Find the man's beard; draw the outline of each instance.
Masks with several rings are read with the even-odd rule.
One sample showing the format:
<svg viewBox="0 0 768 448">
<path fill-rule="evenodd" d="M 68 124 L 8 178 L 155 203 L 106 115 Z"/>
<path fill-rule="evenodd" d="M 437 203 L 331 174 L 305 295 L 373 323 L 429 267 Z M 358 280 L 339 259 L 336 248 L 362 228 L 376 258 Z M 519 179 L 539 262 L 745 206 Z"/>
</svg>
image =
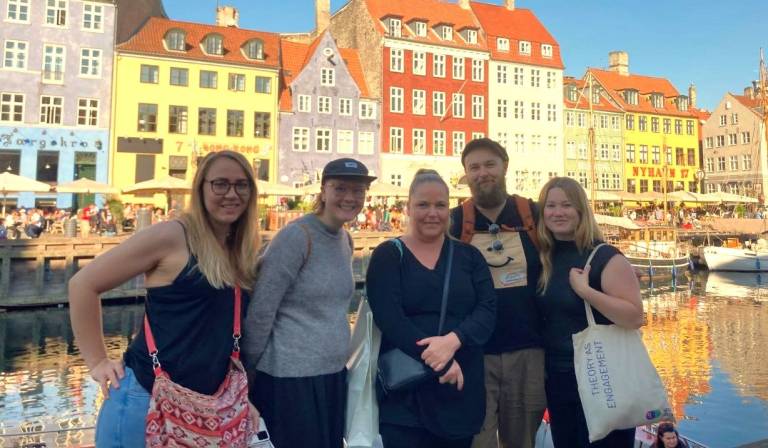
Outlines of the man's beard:
<svg viewBox="0 0 768 448">
<path fill-rule="evenodd" d="M 468 184 L 472 193 L 472 196 L 477 206 L 484 208 L 493 208 L 501 205 L 507 200 L 506 182 L 505 178 L 501 178 L 499 182 L 495 184 L 493 188 L 489 190 L 481 188 L 479 185 L 472 183 Z"/>
</svg>

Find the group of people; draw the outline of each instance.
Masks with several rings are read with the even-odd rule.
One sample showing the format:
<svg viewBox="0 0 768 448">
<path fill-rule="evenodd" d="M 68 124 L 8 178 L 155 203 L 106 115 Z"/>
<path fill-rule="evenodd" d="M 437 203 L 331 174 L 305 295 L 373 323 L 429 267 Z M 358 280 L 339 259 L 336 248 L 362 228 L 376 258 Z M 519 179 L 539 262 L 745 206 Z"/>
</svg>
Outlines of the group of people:
<svg viewBox="0 0 768 448">
<path fill-rule="evenodd" d="M 638 281 L 628 261 L 613 246 L 601 246 L 587 268 L 584 263 L 602 238 L 583 189 L 571 178 L 552 178 L 535 201 L 507 193 L 505 178 L 510 162 L 504 147 L 486 138 L 469 141 L 461 159 L 473 197 L 451 210 L 447 183 L 433 170 L 420 170 L 411 182 L 405 211 L 409 223 L 406 234 L 380 244 L 372 254 L 366 277 L 366 292 L 374 320 L 381 332 L 380 357 L 396 349 L 432 373 L 406 388 L 387 388 L 378 380 L 379 431 L 385 448 L 532 447 L 546 407 L 549 413 L 555 447 L 632 447 L 635 428 L 619 429 L 591 445 L 576 383 L 571 336 L 587 327 L 584 300 L 592 306 L 597 322 L 638 329 L 644 321 Z M 239 153 L 224 151 L 207 154 L 194 177 L 190 207 L 178 218 L 149 227 L 88 264 L 72 278 L 69 287 L 71 317 L 76 341 L 93 378 L 100 384 L 106 398 L 100 411 L 96 431 L 96 447 L 144 446 L 145 423 L 158 364 L 177 383 L 200 394 L 213 395 L 227 374 L 232 343 L 233 296 L 242 289 L 242 354 L 248 375 L 250 406 L 254 423 L 263 417 L 275 448 L 341 448 L 344 433 L 350 332 L 346 314 L 355 290 L 352 268 L 354 241 L 344 227 L 362 211 L 370 182 L 375 179 L 361 162 L 349 158 L 330 161 L 323 170 L 321 190 L 310 213 L 282 228 L 262 251 L 259 246 L 256 182 L 249 162 Z M 140 274 L 146 275 L 146 322 L 121 359 L 108 358 L 101 327 L 100 294 Z M 145 329 L 151 326 L 156 348 L 150 352 Z"/>
<path fill-rule="evenodd" d="M 350 231 L 383 231 L 388 232 L 390 231 L 399 232 L 406 227 L 406 217 L 403 212 L 401 204 L 400 203 L 391 206 L 381 205 L 370 205 L 362 209 L 350 226 Z"/>
<path fill-rule="evenodd" d="M 4 216 L 0 217 L 0 239 L 9 239 L 38 238 L 44 232 L 51 227 L 54 222 L 64 219 L 69 214 L 61 210 L 30 208 L 32 209 L 20 208 L 13 210 L 9 210 Z"/>
</svg>

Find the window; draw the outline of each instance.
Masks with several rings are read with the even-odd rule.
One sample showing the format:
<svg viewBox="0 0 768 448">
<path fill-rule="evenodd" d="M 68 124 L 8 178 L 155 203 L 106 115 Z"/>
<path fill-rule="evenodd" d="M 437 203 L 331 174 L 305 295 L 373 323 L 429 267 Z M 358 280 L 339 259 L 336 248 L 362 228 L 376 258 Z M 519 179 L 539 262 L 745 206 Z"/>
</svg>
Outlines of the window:
<svg viewBox="0 0 768 448">
<path fill-rule="evenodd" d="M 43 79 L 46 81 L 50 81 L 59 82 L 63 81 L 64 69 L 65 49 L 63 46 L 53 45 L 44 45 L 43 70 Z"/>
<path fill-rule="evenodd" d="M 37 154 L 37 167 L 36 180 L 41 182 L 54 183 L 58 181 L 58 172 L 60 151 L 39 151 Z"/>
<path fill-rule="evenodd" d="M 714 138 L 712 137 L 707 137 L 704 141 L 704 146 L 706 149 L 710 149 L 714 147 Z"/>
<path fill-rule="evenodd" d="M 636 90 L 631 89 L 623 91 L 623 95 L 624 99 L 628 104 L 633 105 L 637 105 L 638 103 L 638 91 Z"/>
<path fill-rule="evenodd" d="M 615 161 L 621 161 L 621 156 L 620 145 L 618 144 L 613 144 L 612 147 L 612 159 Z"/>
<path fill-rule="evenodd" d="M 432 109 L 433 115 L 440 117 L 444 116 L 446 111 L 445 96 L 445 92 L 439 92 L 435 91 L 437 92 L 433 92 L 433 99 L 432 97 L 433 102 Z"/>
<path fill-rule="evenodd" d="M 609 173 L 601 173 L 600 176 L 600 189 L 603 190 L 608 190 L 610 187 L 610 180 Z"/>
<path fill-rule="evenodd" d="M 254 60 L 264 60 L 264 46 L 262 41 L 258 39 L 252 39 L 247 42 L 244 46 L 244 51 L 247 58 Z"/>
<path fill-rule="evenodd" d="M 86 126 L 93 127 L 98 126 L 99 104 L 99 99 L 78 98 L 77 121 L 78 126 Z"/>
<path fill-rule="evenodd" d="M 426 150 L 426 129 L 413 129 L 412 134 L 412 153 L 417 155 L 421 154 L 425 154 Z"/>
<path fill-rule="evenodd" d="M 10 40 L 6 40 L 4 45 L 3 66 L 8 69 L 13 69 L 26 70 L 27 66 L 28 52 L 28 46 L 27 42 Z"/>
<path fill-rule="evenodd" d="M 359 118 L 364 119 L 375 119 L 376 115 L 376 104 L 372 102 L 366 101 L 361 101 L 359 104 Z"/>
<path fill-rule="evenodd" d="M 432 151 L 433 155 L 446 155 L 446 131 L 442 130 L 433 130 L 433 149 Z"/>
<path fill-rule="evenodd" d="M 412 62 L 412 68 L 413 74 L 418 75 L 426 75 L 426 53 L 422 51 L 414 51 L 412 54 L 413 59 Z"/>
<path fill-rule="evenodd" d="M 551 122 L 555 122 L 556 120 L 556 105 L 554 104 L 551 104 L 547 105 L 547 121 Z"/>
<path fill-rule="evenodd" d="M 255 76 L 255 93 L 271 94 L 271 78 L 266 77 Z"/>
<path fill-rule="evenodd" d="M 565 111 L 565 123 L 567 127 L 573 127 L 575 124 L 575 117 L 574 112 L 569 111 Z M 514 102 L 517 103 L 517 102 L 518 101 Z"/>
<path fill-rule="evenodd" d="M 514 67 L 513 71 L 514 73 L 513 81 L 514 85 L 518 86 L 522 86 L 524 82 L 524 75 L 523 68 L 521 67 Z"/>
<path fill-rule="evenodd" d="M 687 151 L 687 165 L 690 166 L 697 166 L 697 164 L 695 158 L 695 152 L 696 152 L 694 148 L 688 148 Z"/>
<path fill-rule="evenodd" d="M 326 96 L 318 96 L 318 113 L 327 114 L 331 114 L 332 112 L 331 98 Z"/>
<path fill-rule="evenodd" d="M 525 55 L 530 55 L 531 53 L 531 43 L 527 41 L 520 41 L 519 44 L 519 53 Z"/>
<path fill-rule="evenodd" d="M 714 172 L 714 159 L 712 158 L 707 158 L 706 161 L 705 168 L 707 172 Z"/>
<path fill-rule="evenodd" d="M 200 70 L 200 76 L 199 87 L 203 88 L 207 88 L 216 89 L 217 87 L 217 72 L 212 71 L 208 71 Z"/>
<path fill-rule="evenodd" d="M 390 112 L 397 113 L 403 113 L 404 109 L 403 104 L 403 88 L 395 87 L 390 87 L 390 99 L 389 97 L 390 105 Z"/>
<path fill-rule="evenodd" d="M 307 152 L 309 147 L 309 129 L 301 127 L 292 127 L 292 147 L 293 151 L 303 152 Z"/>
<path fill-rule="evenodd" d="M 640 193 L 644 193 L 648 192 L 648 180 L 646 179 L 640 179 Z"/>
<path fill-rule="evenodd" d="M 725 115 L 721 115 L 720 118 L 720 126 L 726 126 L 727 124 L 727 116 Z"/>
<path fill-rule="evenodd" d="M 246 79 L 244 74 L 240 74 L 230 73 L 228 79 L 228 90 L 233 91 L 240 91 L 245 92 L 245 85 Z"/>
<path fill-rule="evenodd" d="M 67 0 L 46 0 L 46 25 L 62 26 L 66 26 L 67 6 Z"/>
<path fill-rule="evenodd" d="M 609 160 L 610 156 L 610 154 L 608 144 L 604 143 L 601 143 L 600 146 L 599 150 L 599 154 L 598 156 L 600 160 Z"/>
<path fill-rule="evenodd" d="M 556 73 L 554 72 L 548 71 L 546 74 L 546 87 L 549 88 L 554 88 L 556 85 Z"/>
<path fill-rule="evenodd" d="M 139 103 L 138 108 L 138 125 L 137 130 L 140 132 L 156 132 L 157 128 L 157 110 L 158 112 L 157 104 L 153 104 Z"/>
<path fill-rule="evenodd" d="M 532 69 L 531 72 L 531 87 L 540 87 L 540 70 L 536 69 Z"/>
<path fill-rule="evenodd" d="M 474 95 L 472 97 L 472 119 L 484 119 L 484 96 Z"/>
<path fill-rule="evenodd" d="M 743 131 L 745 132 L 741 132 L 741 143 L 743 144 L 747 144 L 751 142 L 751 135 L 749 131 Z"/>
<path fill-rule="evenodd" d="M 204 38 L 203 42 L 204 50 L 207 54 L 212 55 L 223 55 L 223 39 L 220 35 L 214 34 L 208 36 Z"/>
<path fill-rule="evenodd" d="M 0 122 L 23 122 L 24 110 L 24 95 L 16 93 L 0 93 Z"/>
<path fill-rule="evenodd" d="M 416 115 L 426 115 L 426 91 L 422 90 L 414 89 L 412 92 L 412 113 Z"/>
<path fill-rule="evenodd" d="M 403 128 L 391 127 L 390 132 L 389 151 L 392 153 L 403 153 Z"/>
<path fill-rule="evenodd" d="M 730 170 L 732 171 L 736 171 L 739 169 L 738 156 L 732 154 L 729 158 L 730 166 Z"/>
<path fill-rule="evenodd" d="M 350 154 L 354 152 L 354 132 L 350 130 L 337 130 L 337 142 L 336 149 L 338 153 Z"/>
<path fill-rule="evenodd" d="M 685 156 L 683 148 L 676 148 L 675 153 L 676 158 L 675 159 L 677 165 L 684 165 L 685 163 Z"/>
<path fill-rule="evenodd" d="M 751 170 L 752 168 L 752 158 L 750 154 L 743 154 L 742 157 L 742 169 L 745 170 Z"/>
<path fill-rule="evenodd" d="M 497 117 L 500 118 L 507 118 L 508 114 L 508 107 L 507 100 L 505 99 L 498 99 L 497 102 Z"/>
<path fill-rule="evenodd" d="M 652 104 L 654 108 L 660 109 L 664 107 L 663 101 L 663 97 L 662 95 L 657 93 L 653 93 L 650 98 Z"/>
<path fill-rule="evenodd" d="M 404 72 L 404 51 L 401 49 L 390 48 L 390 71 L 395 72 Z"/>
<path fill-rule="evenodd" d="M 312 97 L 309 95 L 303 95 L 299 94 L 298 97 L 298 112 L 312 112 Z"/>
<path fill-rule="evenodd" d="M 322 152 L 327 153 L 331 152 L 331 129 L 323 128 L 316 129 L 315 150 L 317 152 Z"/>
<path fill-rule="evenodd" d="M 626 147 L 626 162 L 630 163 L 634 163 L 635 161 L 635 145 L 633 144 L 627 144 Z"/>
<path fill-rule="evenodd" d="M 477 42 L 477 31 L 475 30 L 466 30 L 466 42 L 470 44 L 476 44 Z"/>
<path fill-rule="evenodd" d="M 659 118 L 657 117 L 651 117 L 651 132 L 658 133 L 659 131 Z"/>
<path fill-rule="evenodd" d="M 666 118 L 664 119 L 663 120 L 663 133 L 666 134 L 670 134 L 671 132 L 671 119 Z"/>
<path fill-rule="evenodd" d="M 445 55 L 433 54 L 433 77 L 445 77 Z"/>
<path fill-rule="evenodd" d="M 168 50 L 175 51 L 186 51 L 185 34 L 182 30 L 171 30 L 166 34 L 165 39 L 165 44 Z"/>
<path fill-rule="evenodd" d="M 471 136 L 473 140 L 478 139 L 484 138 L 484 133 L 480 132 L 472 132 L 472 134 Z"/>
<path fill-rule="evenodd" d="M 671 147 L 667 147 L 666 150 L 666 163 L 668 164 L 672 164 L 672 149 Z"/>
<path fill-rule="evenodd" d="M 414 34 L 419 37 L 426 37 L 427 35 L 427 25 L 425 22 L 419 21 L 415 21 L 417 22 L 413 22 Z"/>
<path fill-rule="evenodd" d="M 82 48 L 81 50 L 80 71 L 80 75 L 90 77 L 100 77 L 101 73 L 101 50 L 97 49 Z"/>
<path fill-rule="evenodd" d="M 398 186 L 402 186 L 402 175 L 400 174 L 390 174 L 390 184 Z"/>
<path fill-rule="evenodd" d="M 375 137 L 373 132 L 358 132 L 358 154 L 374 154 L 374 137 Z"/>
<path fill-rule="evenodd" d="M 635 123 L 634 117 L 635 119 L 634 115 L 628 114 L 626 116 L 626 125 L 625 123 L 626 130 L 633 130 L 634 128 L 634 121 Z"/>
<path fill-rule="evenodd" d="M 508 80 L 507 73 L 507 66 L 505 65 L 498 65 L 497 68 L 497 83 L 500 84 L 507 84 Z"/>
<path fill-rule="evenodd" d="M 464 118 L 465 112 L 465 95 L 460 93 L 453 93 L 452 96 L 452 113 L 453 117 L 458 118 Z"/>
<path fill-rule="evenodd" d="M 620 128 L 620 117 L 618 116 L 611 116 L 610 119 L 611 124 L 611 128 L 615 130 L 619 130 Z"/>
<path fill-rule="evenodd" d="M 94 31 L 103 31 L 103 6 L 89 3 L 83 3 L 83 29 Z"/>
<path fill-rule="evenodd" d="M 271 134 L 271 113 L 267 112 L 254 112 L 254 137 L 259 138 L 270 138 Z"/>
<path fill-rule="evenodd" d="M 62 124 L 63 98 L 64 97 L 41 95 L 40 116 L 40 123 L 51 124 Z"/>
<path fill-rule="evenodd" d="M 521 153 L 524 152 L 525 148 L 525 135 L 521 133 L 516 133 L 515 135 L 514 148 L 515 152 Z"/>
<path fill-rule="evenodd" d="M 524 101 L 520 100 L 515 100 L 514 103 L 514 115 L 513 115 L 515 119 L 524 119 Z"/>
<path fill-rule="evenodd" d="M 686 123 L 686 134 L 689 135 L 694 135 L 694 121 L 692 120 L 687 120 Z"/>
<path fill-rule="evenodd" d="M 657 146 L 653 146 L 652 149 L 652 163 L 655 164 L 660 164 L 660 148 Z"/>
<path fill-rule="evenodd" d="M 198 133 L 201 135 L 216 135 L 216 109 L 212 108 L 199 108 L 198 113 Z"/>
<path fill-rule="evenodd" d="M 552 58 L 553 54 L 553 49 L 552 45 L 546 44 L 542 44 L 541 47 L 541 52 L 543 57 L 546 58 Z"/>
<path fill-rule="evenodd" d="M 716 147 L 721 147 L 725 146 L 725 135 L 720 135 L 716 136 Z"/>
<path fill-rule="evenodd" d="M 731 124 L 734 125 L 739 123 L 738 114 L 736 113 L 732 113 L 731 116 Z"/>
<path fill-rule="evenodd" d="M 454 79 L 463 80 L 465 77 L 465 59 L 462 57 L 452 57 L 452 78 Z"/>
<path fill-rule="evenodd" d="M 540 120 L 541 118 L 541 103 L 536 102 L 532 102 L 534 103 L 531 103 L 531 120 Z"/>
<path fill-rule="evenodd" d="M 498 51 L 507 52 L 509 51 L 509 39 L 503 38 L 498 38 L 496 39 L 497 49 Z"/>
<path fill-rule="evenodd" d="M 580 112 L 578 113 L 577 114 L 577 126 L 581 128 L 584 128 L 586 125 L 586 117 L 584 113 Z"/>
<path fill-rule="evenodd" d="M 348 98 L 340 98 L 339 101 L 339 114 L 345 116 L 351 116 L 352 114 L 352 99 Z"/>
<path fill-rule="evenodd" d="M 159 67 L 152 65 L 146 65 L 142 64 L 140 70 L 140 83 L 150 83 L 157 84 L 159 81 Z"/>
<path fill-rule="evenodd" d="M 182 68 L 170 67 L 170 84 L 177 86 L 188 86 L 188 69 Z"/>
<path fill-rule="evenodd" d="M 472 81 L 483 82 L 484 80 L 484 60 L 474 59 L 472 61 Z"/>
<path fill-rule="evenodd" d="M 440 31 L 441 39 L 444 40 L 448 41 L 453 40 L 453 31 L 452 27 L 446 25 L 442 25 Z"/>
<path fill-rule="evenodd" d="M 639 162 L 642 163 L 648 163 L 648 149 L 647 145 L 640 145 L 639 156 Z"/>
<path fill-rule="evenodd" d="M 6 17 L 8 21 L 21 22 L 29 22 L 29 6 L 30 0 L 8 0 L 7 11 Z"/>
<path fill-rule="evenodd" d="M 721 157 L 723 156 L 717 158 L 718 164 L 718 171 L 725 171 L 726 169 L 726 161 L 725 157 Z"/>
<path fill-rule="evenodd" d="M 661 193 L 662 192 L 662 188 L 661 181 L 659 180 L 653 180 L 653 191 L 657 193 Z"/>
<path fill-rule="evenodd" d="M 390 36 L 397 37 L 401 37 L 401 19 L 391 18 L 389 19 L 388 28 L 388 32 Z"/>
<path fill-rule="evenodd" d="M 639 116 L 638 119 L 638 130 L 641 132 L 646 132 L 647 130 L 647 117 L 645 116 Z"/>
<path fill-rule="evenodd" d="M 736 145 L 738 142 L 738 137 L 736 133 L 731 133 L 733 134 L 728 134 L 728 144 L 731 145 Z"/>
<path fill-rule="evenodd" d="M 455 156 L 460 156 L 462 152 L 465 145 L 465 133 L 461 131 L 454 131 L 452 134 L 452 154 Z"/>
</svg>

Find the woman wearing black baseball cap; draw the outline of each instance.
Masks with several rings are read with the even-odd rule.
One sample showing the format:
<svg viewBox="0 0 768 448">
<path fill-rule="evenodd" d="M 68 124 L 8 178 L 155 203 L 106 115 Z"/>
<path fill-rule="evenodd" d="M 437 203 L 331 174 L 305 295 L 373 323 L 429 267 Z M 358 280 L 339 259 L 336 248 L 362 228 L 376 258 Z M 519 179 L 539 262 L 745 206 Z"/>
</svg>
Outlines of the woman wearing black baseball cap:
<svg viewBox="0 0 768 448">
<path fill-rule="evenodd" d="M 259 275 L 244 327 L 245 339 L 243 350 L 249 371 L 252 375 L 251 398 L 265 420 L 275 447 L 291 447 L 341 448 L 342 444 L 346 398 L 346 363 L 349 352 L 350 334 L 347 313 L 355 287 L 351 264 L 353 249 L 351 236 L 343 227 L 344 223 L 353 220 L 362 209 L 370 183 L 374 180 L 363 163 L 348 157 L 329 162 L 323 170 L 320 193 L 315 201 L 314 212 L 291 223 L 278 232 L 270 243 L 261 261 Z"/>
</svg>

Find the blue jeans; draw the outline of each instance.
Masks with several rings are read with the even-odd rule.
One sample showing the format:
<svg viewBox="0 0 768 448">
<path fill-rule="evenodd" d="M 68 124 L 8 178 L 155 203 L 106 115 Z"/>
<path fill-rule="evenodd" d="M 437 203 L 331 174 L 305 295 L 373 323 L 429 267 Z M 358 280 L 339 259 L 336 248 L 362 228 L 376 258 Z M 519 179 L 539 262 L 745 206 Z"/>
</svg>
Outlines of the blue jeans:
<svg viewBox="0 0 768 448">
<path fill-rule="evenodd" d="M 120 381 L 120 387 L 117 389 L 110 386 L 109 398 L 104 401 L 99 413 L 96 428 L 95 444 L 97 448 L 123 447 L 128 448 L 140 448 L 145 446 L 145 420 L 149 409 L 150 395 L 138 382 L 131 368 L 125 367 L 125 375 Z"/>
</svg>

